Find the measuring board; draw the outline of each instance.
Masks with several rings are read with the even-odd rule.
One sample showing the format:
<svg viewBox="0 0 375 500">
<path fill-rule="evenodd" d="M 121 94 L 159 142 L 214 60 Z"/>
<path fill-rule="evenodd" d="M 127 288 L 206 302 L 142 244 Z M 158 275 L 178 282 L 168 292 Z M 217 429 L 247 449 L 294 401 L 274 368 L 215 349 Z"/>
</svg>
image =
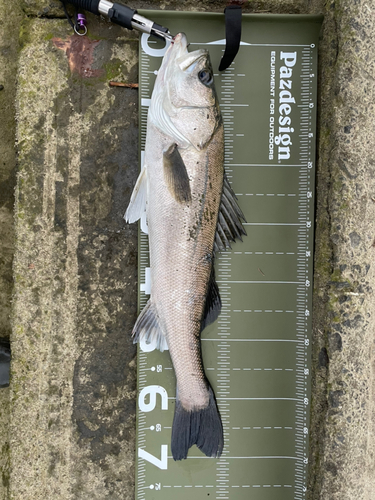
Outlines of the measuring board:
<svg viewBox="0 0 375 500">
<path fill-rule="evenodd" d="M 224 428 L 224 451 L 219 459 L 207 458 L 194 445 L 185 461 L 176 462 L 171 458 L 170 443 L 175 401 L 175 377 L 168 352 L 161 353 L 152 346 L 141 344 L 138 350 L 137 459 L 136 478 L 136 500 L 215 499 L 297 500 L 306 498 L 310 388 L 310 346 L 313 252 L 317 46 L 322 17 L 301 16 L 243 15 L 242 45 L 234 63 L 220 75 L 217 70 L 225 45 L 224 15 L 218 14 L 148 11 L 142 14 L 169 28 L 173 34 L 184 30 L 191 44 L 190 51 L 206 47 L 210 52 L 225 129 L 225 169 L 246 218 L 246 238 L 232 245 L 232 250 L 220 253 L 216 256 L 216 276 L 222 300 L 222 311 L 217 321 L 202 332 L 203 360 L 207 376 L 215 392 Z M 140 51 L 140 157 L 145 146 L 147 114 L 156 74 L 165 51 L 162 43 L 142 35 Z M 149 296 L 149 270 L 148 237 L 140 230 L 139 253 L 139 309 L 144 308 Z"/>
</svg>

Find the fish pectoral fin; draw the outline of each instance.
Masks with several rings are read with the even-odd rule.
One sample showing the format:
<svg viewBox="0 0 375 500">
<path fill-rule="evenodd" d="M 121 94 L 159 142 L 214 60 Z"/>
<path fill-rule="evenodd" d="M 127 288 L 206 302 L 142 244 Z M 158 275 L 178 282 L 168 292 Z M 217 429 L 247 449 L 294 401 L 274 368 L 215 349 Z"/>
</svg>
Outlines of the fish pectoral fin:
<svg viewBox="0 0 375 500">
<path fill-rule="evenodd" d="M 172 144 L 163 154 L 163 159 L 164 177 L 167 186 L 171 194 L 178 203 L 187 203 L 191 201 L 191 194 L 190 183 L 186 167 L 178 149 L 177 144 Z"/>
<path fill-rule="evenodd" d="M 243 226 L 243 221 L 245 221 L 245 217 L 238 204 L 237 199 L 231 187 L 227 177 L 224 174 L 224 181 L 218 220 L 214 246 L 214 250 L 217 251 L 224 250 L 231 247 L 230 242 L 234 242 L 237 238 L 242 240 L 242 235 L 246 235 L 245 229 Z"/>
<path fill-rule="evenodd" d="M 136 221 L 142 217 L 146 211 L 147 197 L 147 169 L 145 166 L 141 171 L 139 175 L 135 186 L 132 193 L 129 205 L 126 211 L 124 218 L 128 223 L 132 223 Z"/>
<path fill-rule="evenodd" d="M 218 317 L 220 313 L 222 305 L 218 286 L 215 279 L 214 265 L 212 264 L 211 273 L 208 288 L 208 292 L 206 298 L 205 306 L 202 323 L 201 324 L 201 332 L 207 326 L 215 321 Z"/>
<path fill-rule="evenodd" d="M 168 350 L 168 346 L 165 335 L 160 326 L 159 319 L 155 305 L 149 300 L 139 316 L 134 326 L 132 334 L 133 339 L 133 343 L 137 343 L 144 342 L 145 344 L 153 346 L 162 352 Z"/>
</svg>

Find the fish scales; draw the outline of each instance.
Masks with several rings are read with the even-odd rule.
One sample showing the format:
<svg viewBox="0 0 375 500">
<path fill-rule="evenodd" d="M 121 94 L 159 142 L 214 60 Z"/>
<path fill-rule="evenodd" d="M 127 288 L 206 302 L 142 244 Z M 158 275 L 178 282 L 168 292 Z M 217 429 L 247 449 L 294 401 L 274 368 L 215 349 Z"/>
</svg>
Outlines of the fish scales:
<svg viewBox="0 0 375 500">
<path fill-rule="evenodd" d="M 188 53 L 186 35 L 178 34 L 165 55 L 155 83 L 148 119 L 144 166 L 135 186 L 126 215 L 128 222 L 138 220 L 146 211 L 149 239 L 151 278 L 151 294 L 148 303 L 138 318 L 133 330 L 135 341 L 155 342 L 160 350 L 169 349 L 177 381 L 176 403 L 171 442 L 172 455 L 175 460 L 185 459 L 189 449 L 194 443 L 208 456 L 220 456 L 223 446 L 223 432 L 221 420 L 212 389 L 205 375 L 201 356 L 200 333 L 205 326 L 216 319 L 220 311 L 221 303 L 213 269 L 214 252 L 228 247 L 233 240 L 245 233 L 242 223 L 243 216 L 224 173 L 224 138 L 223 123 L 214 86 L 212 69 L 207 50 L 200 50 Z"/>
<path fill-rule="evenodd" d="M 200 355 L 200 339 L 201 323 L 212 264 L 212 253 L 223 180 L 223 129 L 221 125 L 208 147 L 198 154 L 193 154 L 189 151 L 181 153 L 189 176 L 192 200 L 188 205 L 179 204 L 169 193 L 164 180 L 162 167 L 153 169 L 149 179 L 149 199 L 150 207 L 156 207 L 162 198 L 166 200 L 160 214 L 155 210 L 149 210 L 148 220 L 150 241 L 152 245 L 150 252 L 150 264 L 152 275 L 151 295 L 162 321 L 178 383 L 179 397 L 184 407 L 190 410 L 204 408 L 208 403 L 208 391 Z M 161 156 L 154 162 L 162 164 Z"/>
</svg>

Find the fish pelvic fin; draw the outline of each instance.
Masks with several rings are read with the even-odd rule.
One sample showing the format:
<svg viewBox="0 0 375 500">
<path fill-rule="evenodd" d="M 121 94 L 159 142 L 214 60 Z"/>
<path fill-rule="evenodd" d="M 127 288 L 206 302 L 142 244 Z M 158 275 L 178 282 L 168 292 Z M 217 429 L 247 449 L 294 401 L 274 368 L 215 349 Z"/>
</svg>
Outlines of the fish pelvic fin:
<svg viewBox="0 0 375 500">
<path fill-rule="evenodd" d="M 163 154 L 163 160 L 164 178 L 171 194 L 178 203 L 189 203 L 191 200 L 191 194 L 190 183 L 186 167 L 178 149 L 177 144 L 172 144 Z"/>
<path fill-rule="evenodd" d="M 206 408 L 193 411 L 188 411 L 184 409 L 178 397 L 178 391 L 177 391 L 175 412 L 172 429 L 171 446 L 172 456 L 175 461 L 187 458 L 189 448 L 195 444 L 206 456 L 217 458 L 221 456 L 224 444 L 222 423 L 212 388 L 209 385 L 209 403 Z"/>
<path fill-rule="evenodd" d="M 132 193 L 129 205 L 126 211 L 124 218 L 128 223 L 132 223 L 136 221 L 142 217 L 146 211 L 147 197 L 147 170 L 145 166 L 141 171 L 139 175 L 135 186 Z"/>
<path fill-rule="evenodd" d="M 147 345 L 152 345 L 162 352 L 168 350 L 168 346 L 165 335 L 160 325 L 159 319 L 156 308 L 150 299 L 138 317 L 133 329 L 132 335 L 133 339 L 133 343 L 138 343 L 143 342 Z"/>
<path fill-rule="evenodd" d="M 242 235 L 247 235 L 243 223 L 246 221 L 243 213 L 239 207 L 235 193 L 234 193 L 226 175 L 224 175 L 223 189 L 222 194 L 217 227 L 214 244 L 214 252 L 231 248 L 231 243 L 238 239 L 242 240 Z"/>
</svg>

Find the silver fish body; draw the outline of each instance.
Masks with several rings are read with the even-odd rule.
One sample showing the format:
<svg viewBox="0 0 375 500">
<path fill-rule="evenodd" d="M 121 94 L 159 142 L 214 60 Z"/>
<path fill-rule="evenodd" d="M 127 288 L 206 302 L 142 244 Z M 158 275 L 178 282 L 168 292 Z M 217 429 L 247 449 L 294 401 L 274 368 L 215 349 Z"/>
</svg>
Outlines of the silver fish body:
<svg viewBox="0 0 375 500">
<path fill-rule="evenodd" d="M 224 136 L 222 120 L 213 81 L 213 74 L 208 52 L 201 49 L 189 54 L 185 35 L 179 33 L 167 52 L 157 76 L 149 111 L 144 168 L 137 182 L 126 216 L 129 222 L 136 221 L 146 209 L 149 237 L 151 277 L 151 294 L 149 302 L 139 317 L 133 331 L 136 341 L 155 339 L 161 351 L 168 346 L 177 379 L 177 394 L 171 446 L 174 459 L 186 458 L 188 450 L 195 443 L 207 456 L 220 456 L 223 446 L 223 431 L 214 395 L 205 375 L 201 357 L 200 334 L 205 325 L 213 321 L 219 315 L 221 304 L 218 288 L 215 282 L 213 265 L 214 251 L 227 247 L 230 241 L 245 233 L 241 223 L 243 217 L 224 174 Z"/>
</svg>

